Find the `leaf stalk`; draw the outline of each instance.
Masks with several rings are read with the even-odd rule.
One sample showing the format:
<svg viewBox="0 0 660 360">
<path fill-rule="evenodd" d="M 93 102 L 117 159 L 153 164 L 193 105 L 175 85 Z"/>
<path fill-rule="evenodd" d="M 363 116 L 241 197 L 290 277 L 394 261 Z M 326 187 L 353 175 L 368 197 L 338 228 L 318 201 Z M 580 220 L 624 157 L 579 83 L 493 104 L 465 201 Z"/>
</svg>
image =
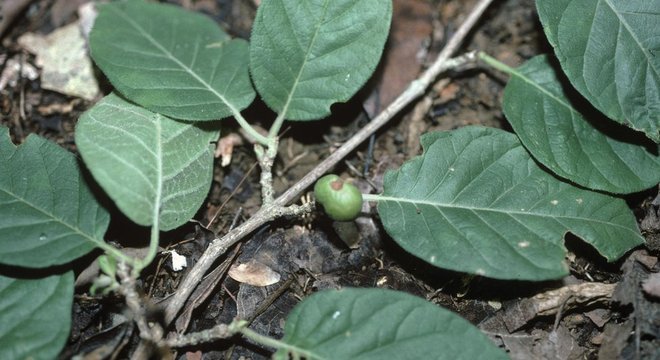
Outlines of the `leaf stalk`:
<svg viewBox="0 0 660 360">
<path fill-rule="evenodd" d="M 299 357 L 300 355 L 307 359 L 322 359 L 322 358 L 308 351 L 286 343 L 285 342 L 262 335 L 246 327 L 247 323 L 243 321 L 242 327 L 240 327 L 240 333 L 247 338 L 257 343 L 280 350 L 284 350 L 290 354 L 294 354 Z"/>
<path fill-rule="evenodd" d="M 477 57 L 485 63 L 490 66 L 498 70 L 506 73 L 510 75 L 510 76 L 517 75 L 517 71 L 513 68 L 505 64 L 485 53 L 479 50 Z"/>
<path fill-rule="evenodd" d="M 248 134 L 250 136 L 257 142 L 262 145 L 266 146 L 270 146 L 272 142 L 272 139 L 261 134 L 254 128 L 250 125 L 246 119 L 237 111 L 233 111 L 233 115 L 236 120 L 239 124 Z"/>
</svg>

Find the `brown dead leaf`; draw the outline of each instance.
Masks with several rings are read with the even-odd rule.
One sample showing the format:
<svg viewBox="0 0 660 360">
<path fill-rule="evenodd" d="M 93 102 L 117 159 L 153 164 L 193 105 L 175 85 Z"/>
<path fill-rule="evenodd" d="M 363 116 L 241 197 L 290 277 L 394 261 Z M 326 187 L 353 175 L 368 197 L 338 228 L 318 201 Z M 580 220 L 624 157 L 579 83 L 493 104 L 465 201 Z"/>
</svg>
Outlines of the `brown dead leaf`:
<svg viewBox="0 0 660 360">
<path fill-rule="evenodd" d="M 432 19 L 431 15 L 433 10 L 430 2 L 425 0 L 393 0 L 393 15 L 391 29 L 386 51 L 382 60 L 382 75 L 379 81 L 381 85 L 365 103 L 365 108 L 371 116 L 375 116 L 379 111 L 387 106 L 407 87 L 409 83 L 417 77 L 421 70 L 424 60 L 424 56 L 432 31 Z"/>
<path fill-rule="evenodd" d="M 89 2 L 89 0 L 56 0 L 54 4 L 52 5 L 50 13 L 52 22 L 55 27 L 59 27 L 63 25 L 73 18 L 78 8 L 85 3 Z"/>
<path fill-rule="evenodd" d="M 660 273 L 653 273 L 644 281 L 642 287 L 645 293 L 656 298 L 660 299 Z"/>
<path fill-rule="evenodd" d="M 24 8 L 32 2 L 31 0 L 3 0 L 0 4 L 0 39 L 6 29 L 7 30 L 14 21 L 17 16 L 20 15 Z"/>
<path fill-rule="evenodd" d="M 611 319 L 611 311 L 606 309 L 598 308 L 585 313 L 583 314 L 590 319 L 595 325 L 601 328 Z"/>
<path fill-rule="evenodd" d="M 262 287 L 274 284 L 280 281 L 281 275 L 269 267 L 255 260 L 251 260 L 246 263 L 233 265 L 228 271 L 228 275 L 233 279 L 239 282 L 254 286 L 258 286 Z"/>
<path fill-rule="evenodd" d="M 633 332 L 634 326 L 634 320 L 630 319 L 621 324 L 608 323 L 605 327 L 602 337 L 603 337 L 601 346 L 598 353 L 598 359 L 620 359 L 624 348 L 628 345 L 628 340 Z"/>
<path fill-rule="evenodd" d="M 185 353 L 185 359 L 188 360 L 201 360 L 203 359 L 203 355 L 202 351 L 198 351 L 200 350 L 193 352 L 189 351 Z"/>
<path fill-rule="evenodd" d="M 235 133 L 230 133 L 230 134 L 221 138 L 218 143 L 215 153 L 216 158 L 221 157 L 221 166 L 225 167 L 231 163 L 232 156 L 233 152 L 233 148 L 236 146 L 242 145 L 243 143 L 242 137 Z"/>
<path fill-rule="evenodd" d="M 79 104 L 82 101 L 79 99 L 72 99 L 74 100 L 64 103 L 54 103 L 46 105 L 42 105 L 37 108 L 37 110 L 41 115 L 45 116 L 49 116 L 55 114 L 67 114 L 71 112 L 75 106 Z"/>
<path fill-rule="evenodd" d="M 528 299 L 523 299 L 514 307 L 507 309 L 504 319 L 508 329 L 512 332 L 523 326 L 536 317 L 553 315 L 560 311 L 565 311 L 583 306 L 587 306 L 599 303 L 606 303 L 610 301 L 615 288 L 617 284 L 593 283 L 582 283 L 565 286 L 561 288 L 545 292 Z"/>
<path fill-rule="evenodd" d="M 39 74 L 37 69 L 30 64 L 22 60 L 20 56 L 14 56 L 6 61 L 4 69 L 0 75 L 0 91 L 4 89 L 8 85 L 12 87 L 16 86 L 20 78 L 26 78 L 30 80 L 34 80 L 38 78 Z"/>
</svg>

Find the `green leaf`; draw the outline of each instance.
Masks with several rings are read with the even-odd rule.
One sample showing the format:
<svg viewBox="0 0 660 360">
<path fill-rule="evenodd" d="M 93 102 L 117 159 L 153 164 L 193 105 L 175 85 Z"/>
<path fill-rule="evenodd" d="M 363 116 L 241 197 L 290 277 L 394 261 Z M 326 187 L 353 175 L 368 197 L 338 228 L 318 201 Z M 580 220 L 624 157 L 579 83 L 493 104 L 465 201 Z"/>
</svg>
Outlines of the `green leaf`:
<svg viewBox="0 0 660 360">
<path fill-rule="evenodd" d="M 564 233 L 571 232 L 593 246 L 610 261 L 615 260 L 628 250 L 644 241 L 640 234 L 634 217 L 623 200 L 604 194 L 583 190 L 561 181 L 540 168 L 528 154 L 514 135 L 501 130 L 475 127 L 466 127 L 455 131 L 433 133 L 422 137 L 423 155 L 406 162 L 399 170 L 386 173 L 384 181 L 384 194 L 378 198 L 378 210 L 386 230 L 400 246 L 414 255 L 438 267 L 501 279 L 542 280 L 562 277 L 568 273 L 568 267 L 563 261 L 566 252 L 563 242 Z"/>
<path fill-rule="evenodd" d="M 655 142 L 660 142 L 660 53 L 660 34 L 658 26 L 660 22 L 660 0 L 537 0 L 538 12 L 546 34 L 572 84 L 598 109 L 611 118 L 634 129 L 642 131 Z"/>
<path fill-rule="evenodd" d="M 349 100 L 372 74 L 381 55 L 388 33 L 392 12 L 391 0 L 270 0 L 262 2 L 258 10 L 252 31 L 250 53 L 250 68 L 255 86 L 266 103 L 282 117 L 291 120 L 310 120 L 322 118 L 330 114 L 330 104 Z"/>
<path fill-rule="evenodd" d="M 76 131 L 76 143 L 85 162 L 96 180 L 116 203 L 120 210 L 139 225 L 153 225 L 154 212 L 159 211 L 159 229 L 166 230 L 176 228 L 192 218 L 207 195 L 212 179 L 213 151 L 214 147 L 211 142 L 217 140 L 220 131 L 201 128 L 190 123 L 176 121 L 132 104 L 111 93 L 80 117 Z"/>
<path fill-rule="evenodd" d="M 40 279 L 32 280 L 11 278 L 0 275 L 0 359 L 56 359 L 68 339 L 71 323 L 71 313 L 73 297 L 74 283 L 73 273 L 69 272 L 63 275 L 55 275 Z"/>
<path fill-rule="evenodd" d="M 35 135 L 29 135 L 24 144 L 17 147 L 12 144 L 7 127 L 0 127 L 0 190 L 0 263 L 28 267 L 45 267 L 66 263 L 87 253 L 95 247 L 105 245 L 103 238 L 109 222 L 109 215 L 96 201 L 83 179 L 74 155 L 53 143 Z"/>
<path fill-rule="evenodd" d="M 350 359 L 354 360 L 385 359 L 507 359 L 506 355 L 477 329 L 465 320 L 447 310 L 412 295 L 385 289 L 343 289 L 336 291 L 325 291 L 314 294 L 298 305 L 289 315 L 284 329 L 285 335 L 282 341 L 305 351 L 309 354 L 308 359 Z M 275 354 L 274 359 L 290 359 L 284 351 L 280 350 Z"/>
<path fill-rule="evenodd" d="M 248 62 L 248 44 L 242 40 L 232 40 L 210 19 L 205 16 L 187 11 L 175 6 L 132 0 L 100 5 L 100 12 L 90 36 L 90 44 L 92 57 L 114 86 L 127 98 L 151 110 L 174 118 L 190 120 L 209 120 L 220 119 L 241 111 L 253 101 L 255 94 L 249 79 Z"/>
<path fill-rule="evenodd" d="M 559 176 L 589 188 L 615 193 L 629 193 L 643 190 L 656 185 L 660 180 L 660 166 L 659 147 L 639 134 L 619 125 L 607 128 L 603 123 L 609 122 L 598 113 L 594 111 L 584 116 L 574 107 L 575 97 L 569 97 L 546 56 L 539 56 L 530 60 L 515 70 L 504 91 L 504 113 L 524 145 L 533 156 Z M 580 108 L 583 112 L 587 110 L 584 104 Z"/>
</svg>

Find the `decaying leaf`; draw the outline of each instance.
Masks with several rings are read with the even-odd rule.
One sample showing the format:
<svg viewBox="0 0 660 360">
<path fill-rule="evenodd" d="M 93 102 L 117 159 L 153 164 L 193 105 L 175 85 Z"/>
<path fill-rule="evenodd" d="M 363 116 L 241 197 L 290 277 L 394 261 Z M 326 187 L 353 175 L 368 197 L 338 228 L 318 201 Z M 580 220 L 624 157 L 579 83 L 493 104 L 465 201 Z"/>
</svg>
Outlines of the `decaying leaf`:
<svg viewBox="0 0 660 360">
<path fill-rule="evenodd" d="M 98 84 L 93 74 L 92 64 L 87 52 L 84 39 L 80 32 L 78 23 L 72 23 L 44 36 L 32 33 L 26 33 L 17 40 L 20 45 L 37 56 L 36 64 L 42 68 L 41 83 L 42 88 L 55 91 L 67 95 L 79 97 L 89 100 L 94 99 L 99 93 Z"/>
<path fill-rule="evenodd" d="M 27 62 L 21 60 L 19 56 L 15 56 L 8 59 L 5 64 L 4 69 L 0 75 L 0 90 L 2 90 L 8 85 L 14 87 L 20 78 L 26 78 L 30 80 L 34 80 L 38 78 L 38 72 L 36 68 Z"/>
<path fill-rule="evenodd" d="M 660 273 L 651 274 L 643 283 L 642 287 L 645 293 L 656 298 L 660 298 Z"/>
<path fill-rule="evenodd" d="M 251 260 L 246 263 L 233 265 L 229 270 L 228 274 L 231 278 L 239 282 L 255 286 L 266 286 L 274 284 L 280 281 L 281 275 L 269 267 L 255 260 Z"/>
<path fill-rule="evenodd" d="M 214 155 L 216 158 L 221 157 L 221 166 L 225 167 L 231 163 L 233 151 L 234 146 L 238 146 L 243 144 L 242 137 L 235 133 L 230 133 L 229 135 L 222 137 L 219 141 Z"/>
</svg>

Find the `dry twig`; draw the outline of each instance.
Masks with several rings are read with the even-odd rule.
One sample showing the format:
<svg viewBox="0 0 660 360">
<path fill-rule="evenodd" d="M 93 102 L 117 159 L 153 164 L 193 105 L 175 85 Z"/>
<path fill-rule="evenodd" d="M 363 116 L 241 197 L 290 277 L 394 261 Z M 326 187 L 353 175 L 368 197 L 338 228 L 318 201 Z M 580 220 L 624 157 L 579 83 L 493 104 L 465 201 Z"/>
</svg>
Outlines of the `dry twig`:
<svg viewBox="0 0 660 360">
<path fill-rule="evenodd" d="M 281 216 L 281 208 L 294 200 L 320 177 L 351 152 L 373 133 L 385 124 L 400 111 L 409 104 L 422 95 L 439 74 L 447 70 L 474 60 L 475 55 L 471 53 L 453 59 L 449 58 L 458 48 L 488 6 L 494 0 L 480 0 L 457 31 L 440 53 L 434 63 L 416 80 L 391 104 L 369 123 L 327 158 L 318 165 L 304 177 L 269 205 L 263 207 L 248 220 L 221 238 L 215 240 L 211 243 L 194 268 L 192 268 L 169 303 L 165 311 L 165 320 L 168 325 L 172 321 L 203 276 L 209 269 L 216 259 L 225 253 L 229 247 L 265 223 Z"/>
</svg>

